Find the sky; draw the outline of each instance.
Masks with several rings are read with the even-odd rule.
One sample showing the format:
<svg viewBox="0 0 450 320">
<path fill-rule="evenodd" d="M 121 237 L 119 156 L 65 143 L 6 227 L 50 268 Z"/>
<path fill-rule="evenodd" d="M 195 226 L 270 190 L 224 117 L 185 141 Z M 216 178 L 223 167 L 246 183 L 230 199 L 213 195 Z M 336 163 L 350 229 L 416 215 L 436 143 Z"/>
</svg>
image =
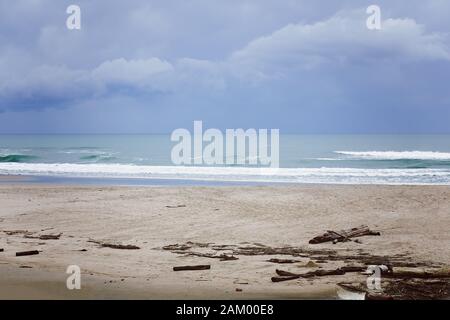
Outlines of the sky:
<svg viewBox="0 0 450 320">
<path fill-rule="evenodd" d="M 345 133 L 450 133 L 450 0 L 329 1 L 323 0 L 195 0 L 63 1 L 41 0 L 0 0 L 0 133 L 169 133 L 178 128 L 192 128 L 194 120 L 202 120 L 205 128 L 277 128 L 283 133 L 337 134 Z M 81 30 L 71 30 L 66 27 L 67 6 L 77 4 L 81 10 Z M 381 30 L 369 30 L 366 25 L 368 5 L 377 4 L 381 10 Z"/>
</svg>

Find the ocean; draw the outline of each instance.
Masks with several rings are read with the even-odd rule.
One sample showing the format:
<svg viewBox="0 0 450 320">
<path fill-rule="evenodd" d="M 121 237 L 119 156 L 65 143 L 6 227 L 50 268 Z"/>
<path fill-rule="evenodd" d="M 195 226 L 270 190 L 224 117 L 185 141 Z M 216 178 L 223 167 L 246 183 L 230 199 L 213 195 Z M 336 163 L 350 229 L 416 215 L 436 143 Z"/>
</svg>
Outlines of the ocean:
<svg viewBox="0 0 450 320">
<path fill-rule="evenodd" d="M 174 166 L 171 160 L 171 149 L 177 143 L 170 141 L 170 135 L 0 135 L 0 175 L 20 175 L 41 177 L 40 181 L 81 181 L 85 178 L 108 181 L 112 184 L 118 184 L 135 179 L 150 184 L 174 184 L 184 181 L 196 181 L 200 184 L 207 182 L 274 183 L 372 184 L 450 185 L 450 135 L 281 135 L 280 137 L 280 168 L 272 168 L 252 166 Z"/>
</svg>

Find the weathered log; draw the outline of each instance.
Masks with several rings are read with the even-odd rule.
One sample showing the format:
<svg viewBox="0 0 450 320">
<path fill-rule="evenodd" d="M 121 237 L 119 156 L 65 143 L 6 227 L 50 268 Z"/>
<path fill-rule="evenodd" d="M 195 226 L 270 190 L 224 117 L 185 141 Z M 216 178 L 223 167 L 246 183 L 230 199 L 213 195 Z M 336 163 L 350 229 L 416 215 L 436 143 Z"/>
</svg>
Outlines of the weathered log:
<svg viewBox="0 0 450 320">
<path fill-rule="evenodd" d="M 206 270 L 210 269 L 210 265 L 196 265 L 194 266 L 181 266 L 173 267 L 173 271 L 183 271 L 200 270 Z"/>
<path fill-rule="evenodd" d="M 279 282 L 298 279 L 301 277 L 299 276 L 284 276 L 282 277 L 272 277 L 271 280 L 273 282 Z"/>
<path fill-rule="evenodd" d="M 53 235 L 51 234 L 35 236 L 30 235 L 26 234 L 25 233 L 24 238 L 34 239 L 45 240 L 58 240 L 62 234 L 61 233 L 59 234 Z"/>
<path fill-rule="evenodd" d="M 39 251 L 35 250 L 31 250 L 33 251 L 26 251 L 20 252 L 16 252 L 16 256 L 22 256 L 35 255 L 39 254 Z"/>
<path fill-rule="evenodd" d="M 140 247 L 133 245 L 125 245 L 119 244 L 105 243 L 101 241 L 90 239 L 89 238 L 88 242 L 95 243 L 101 246 L 102 247 L 106 247 L 116 249 L 126 249 L 131 250 L 140 249 Z"/>
<path fill-rule="evenodd" d="M 362 226 L 346 230 L 336 231 L 329 230 L 322 235 L 315 237 L 308 242 L 311 244 L 316 244 L 326 242 L 340 242 L 347 241 L 351 238 L 363 236 L 368 235 L 380 235 L 380 233 L 372 231 L 366 226 L 364 225 Z"/>
<path fill-rule="evenodd" d="M 285 259 L 279 259 L 274 258 L 267 260 L 269 262 L 283 264 L 288 264 L 293 263 L 300 262 L 299 260 Z"/>
<path fill-rule="evenodd" d="M 299 276 L 299 274 L 294 273 L 282 270 L 276 269 L 276 273 L 280 276 Z"/>
<path fill-rule="evenodd" d="M 400 270 L 396 268 L 394 268 L 392 272 L 385 274 L 384 276 L 389 278 L 404 279 L 411 279 L 415 278 L 422 279 L 443 279 L 450 278 L 450 270 L 443 269 L 434 271 L 418 270 L 420 271 L 414 270 Z"/>
<path fill-rule="evenodd" d="M 320 276 L 337 275 L 344 275 L 346 272 L 343 270 L 339 268 L 338 269 L 332 270 L 320 270 L 312 271 L 311 273 L 315 276 Z"/>
<path fill-rule="evenodd" d="M 301 274 L 297 274 L 277 269 L 276 272 L 279 276 L 280 277 L 273 277 L 270 279 L 274 282 L 277 282 L 291 280 L 301 278 L 308 278 L 318 276 L 338 275 L 342 275 L 346 273 L 345 271 L 339 268 L 338 269 L 332 270 L 316 270 Z"/>
<path fill-rule="evenodd" d="M 58 240 L 60 238 L 61 234 L 56 234 L 58 235 L 43 235 L 39 236 L 39 239 L 42 240 Z"/>
<path fill-rule="evenodd" d="M 338 269 L 330 270 L 321 270 L 321 269 L 300 274 L 297 274 L 281 270 L 276 269 L 276 273 L 281 276 L 295 276 L 304 277 L 317 276 L 338 275 L 342 275 L 346 273 L 345 271 L 340 268 L 336 268 Z"/>
</svg>

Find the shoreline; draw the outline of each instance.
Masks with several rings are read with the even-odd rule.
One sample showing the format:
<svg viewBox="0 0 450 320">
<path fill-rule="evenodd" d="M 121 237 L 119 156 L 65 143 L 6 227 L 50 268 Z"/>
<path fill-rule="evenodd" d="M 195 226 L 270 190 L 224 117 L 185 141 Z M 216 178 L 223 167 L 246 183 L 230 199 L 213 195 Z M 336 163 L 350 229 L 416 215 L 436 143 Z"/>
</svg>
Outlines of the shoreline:
<svg viewBox="0 0 450 320">
<path fill-rule="evenodd" d="M 212 252 L 218 254 L 226 251 L 213 251 L 209 245 L 195 246 L 187 250 L 163 250 L 165 246 L 190 243 L 225 245 L 239 247 L 263 245 L 269 248 L 293 246 L 310 250 L 333 250 L 339 255 L 371 255 L 390 256 L 404 255 L 412 262 L 428 262 L 448 267 L 450 260 L 448 228 L 450 224 L 450 187 L 442 186 L 306 185 L 272 186 L 165 186 L 145 187 L 20 184 L 0 184 L 0 202 L 4 205 L 0 214 L 0 249 L 0 271 L 4 276 L 0 277 L 0 297 L 64 299 L 131 299 L 275 299 L 338 298 L 336 283 L 343 281 L 365 281 L 365 276 L 351 274 L 274 283 L 270 281 L 276 269 L 299 272 L 340 267 L 342 262 L 329 259 L 323 264 L 310 257 L 294 257 L 299 261 L 288 265 L 268 262 L 271 258 L 284 259 L 293 257 L 284 254 L 264 255 L 238 255 L 235 261 L 223 261 L 207 257 Z M 360 237 L 362 244 L 351 242 L 310 245 L 308 240 L 328 230 L 338 230 L 356 226 L 366 223 L 370 228 L 382 232 L 380 237 Z M 79 265 L 82 270 L 82 290 L 66 290 L 65 283 L 67 265 Z M 172 271 L 173 266 L 211 264 L 211 270 L 179 272 Z M 139 250 L 125 250 L 101 247 L 102 242 L 138 246 Z M 39 255 L 16 257 L 14 252 L 39 249 Z M 61 234 L 60 238 L 53 240 L 40 240 L 37 235 Z M 304 267 L 310 261 L 316 262 L 313 268 Z M 207 256 L 196 256 L 189 253 L 201 253 Z"/>
<path fill-rule="evenodd" d="M 95 186 L 140 187 L 167 187 L 171 186 L 178 187 L 255 187 L 264 186 L 269 187 L 322 186 L 403 186 L 420 187 L 425 186 L 450 187 L 450 184 L 441 184 L 435 183 L 431 184 L 423 183 L 357 183 L 345 182 L 339 183 L 325 182 L 321 183 L 317 182 L 293 182 L 271 181 L 254 181 L 209 179 L 199 178 L 195 179 L 175 178 L 158 178 L 148 177 L 144 178 L 130 177 L 91 177 L 87 176 L 81 177 L 74 176 L 42 175 L 34 175 L 0 174 L 0 185 L 13 184 L 25 184 L 56 186 Z"/>
</svg>

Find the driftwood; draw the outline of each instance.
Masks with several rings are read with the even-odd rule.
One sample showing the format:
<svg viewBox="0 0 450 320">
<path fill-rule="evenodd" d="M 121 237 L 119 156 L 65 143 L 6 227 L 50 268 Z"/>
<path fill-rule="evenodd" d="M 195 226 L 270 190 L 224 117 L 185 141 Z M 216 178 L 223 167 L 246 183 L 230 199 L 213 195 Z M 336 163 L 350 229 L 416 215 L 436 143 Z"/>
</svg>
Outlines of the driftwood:
<svg viewBox="0 0 450 320">
<path fill-rule="evenodd" d="M 209 247 L 216 251 L 227 250 L 231 250 L 228 245 L 223 245 L 215 246 L 211 243 L 195 243 L 190 241 L 184 244 L 175 244 L 163 246 L 161 249 L 171 251 L 172 253 L 181 254 L 188 256 L 195 256 L 209 258 L 220 259 L 220 261 L 238 260 L 239 258 L 234 256 L 233 254 L 230 255 L 223 253 L 219 255 L 212 253 L 204 253 L 192 251 L 189 250 L 195 247 L 202 248 L 207 248 Z"/>
<path fill-rule="evenodd" d="M 319 264 L 326 263 L 333 261 L 342 262 L 354 265 L 365 265 L 366 267 L 370 265 L 386 265 L 390 270 L 392 267 L 413 268 L 424 267 L 431 268 L 441 266 L 430 261 L 415 261 L 406 254 L 398 254 L 386 256 L 384 255 L 377 255 L 358 249 L 356 253 L 348 254 L 344 253 L 353 251 L 340 251 L 322 248 L 318 249 L 313 249 L 306 247 L 296 247 L 292 246 L 278 247 L 271 247 L 260 244 L 256 244 L 248 246 L 228 245 L 222 245 L 207 243 L 196 243 L 188 241 L 184 244 L 177 244 L 166 246 L 162 248 L 176 254 L 200 256 L 206 257 L 217 256 L 212 254 L 199 254 L 192 250 L 197 247 L 202 248 L 209 248 L 215 251 L 227 250 L 230 251 L 227 255 L 236 256 L 268 256 L 275 255 L 307 258 Z"/>
<path fill-rule="evenodd" d="M 445 299 L 449 297 L 450 293 L 450 281 L 439 279 L 425 279 L 421 278 L 411 279 L 402 279 L 384 278 L 383 276 L 381 286 L 382 291 L 375 291 L 368 289 L 365 281 L 357 283 L 338 283 L 339 286 L 348 291 L 353 292 L 365 293 L 365 300 L 401 300 L 406 299 L 410 300 L 439 299 Z"/>
<path fill-rule="evenodd" d="M 342 275 L 346 273 L 345 271 L 340 268 L 333 270 L 317 270 L 301 274 L 297 274 L 277 269 L 276 272 L 279 276 L 277 277 L 273 277 L 271 278 L 272 282 L 278 282 L 297 279 L 300 278 L 309 278 L 317 276 L 339 275 Z"/>
<path fill-rule="evenodd" d="M 366 266 L 345 266 L 332 270 L 321 270 L 321 269 L 300 274 L 290 272 L 277 269 L 276 272 L 279 277 L 273 277 L 271 278 L 273 282 L 278 282 L 296 279 L 301 278 L 309 278 L 317 276 L 341 275 L 352 272 L 362 272 L 366 270 Z"/>
<path fill-rule="evenodd" d="M 133 250 L 140 249 L 140 247 L 133 245 L 126 245 L 118 244 L 106 243 L 99 241 L 91 239 L 87 241 L 90 242 L 98 244 L 102 247 L 104 247 L 116 249 L 124 249 Z"/>
<path fill-rule="evenodd" d="M 16 252 L 16 256 L 22 256 L 35 255 L 39 254 L 39 251 L 35 250 L 31 250 L 33 251 L 26 251 L 20 252 Z"/>
<path fill-rule="evenodd" d="M 189 241 L 184 244 L 173 244 L 162 247 L 163 250 L 167 250 L 177 254 L 187 254 L 192 249 L 197 248 L 209 248 L 215 251 L 230 251 L 232 255 L 256 256 L 261 255 L 288 255 L 294 257 L 302 257 L 321 256 L 325 254 L 332 256 L 336 255 L 336 251 L 327 249 L 313 250 L 309 248 L 288 246 L 284 247 L 271 247 L 260 244 L 254 243 L 254 245 L 248 246 L 226 245 L 222 245 L 211 243 L 198 243 Z"/>
<path fill-rule="evenodd" d="M 192 246 L 185 244 L 180 244 L 182 245 L 176 244 L 174 244 L 172 245 L 163 246 L 162 249 L 165 250 L 183 250 L 181 251 L 187 250 L 192 248 Z"/>
<path fill-rule="evenodd" d="M 4 233 L 8 235 L 13 235 L 22 234 L 26 235 L 27 234 L 32 234 L 32 232 L 30 232 L 27 230 L 3 230 Z"/>
<path fill-rule="evenodd" d="M 180 208 L 185 207 L 187 206 L 183 204 L 181 205 L 166 205 L 166 208 Z"/>
<path fill-rule="evenodd" d="M 442 269 L 434 271 L 426 270 L 399 270 L 395 267 L 392 271 L 383 275 L 384 277 L 400 279 L 413 279 L 411 278 L 418 279 L 450 279 L 450 269 Z"/>
<path fill-rule="evenodd" d="M 236 260 L 240 259 L 238 257 L 225 255 L 220 255 L 219 258 L 220 256 L 220 261 L 225 261 Z"/>
<path fill-rule="evenodd" d="M 161 248 L 176 254 L 213 258 L 217 258 L 221 256 L 213 253 L 203 253 L 195 252 L 195 248 L 206 248 L 216 251 L 227 250 L 226 255 L 235 257 L 244 256 L 264 256 L 265 261 L 278 262 L 294 260 L 300 257 L 307 257 L 310 261 L 305 265 L 297 265 L 301 267 L 314 268 L 312 272 L 300 273 L 294 273 L 277 269 L 277 275 L 272 278 L 272 282 L 278 282 L 296 279 L 320 277 L 325 276 L 341 275 L 352 272 L 361 272 L 360 278 L 365 278 L 364 274 L 368 275 L 370 265 L 381 266 L 387 266 L 387 270 L 381 270 L 383 292 L 371 292 L 366 296 L 368 290 L 366 281 L 361 282 L 357 287 L 353 287 L 354 284 L 338 284 L 350 291 L 357 291 L 368 299 L 410 299 L 440 299 L 450 297 L 449 268 L 440 264 L 429 261 L 417 261 L 404 252 L 392 255 L 377 255 L 361 249 L 332 250 L 325 248 L 315 248 L 299 246 L 292 246 L 272 247 L 257 243 L 226 244 L 198 243 L 188 241 L 184 244 L 176 244 Z M 327 263 L 330 262 L 340 262 L 341 268 L 329 270 L 316 269 L 319 263 Z M 290 259 L 269 259 L 271 255 L 285 256 Z M 340 232 L 333 237 L 340 239 L 345 236 Z M 350 235 L 355 236 L 362 235 L 357 232 Z M 370 230 L 370 234 L 378 234 Z M 347 239 L 350 234 L 346 234 Z"/>
<path fill-rule="evenodd" d="M 357 237 L 368 235 L 380 235 L 380 232 L 371 231 L 367 226 L 363 225 L 362 226 L 346 230 L 336 231 L 329 230 L 325 233 L 310 240 L 309 243 L 311 244 L 315 244 L 327 242 L 341 242 L 348 241 L 352 238 Z"/>
<path fill-rule="evenodd" d="M 102 247 L 106 247 L 116 249 L 124 249 L 131 250 L 140 249 L 140 247 L 133 245 L 126 245 L 116 244 L 102 243 L 101 245 Z"/>
<path fill-rule="evenodd" d="M 62 234 L 62 233 L 54 235 L 51 234 L 35 236 L 27 234 L 24 235 L 24 238 L 34 239 L 45 240 L 58 240 Z"/>
<path fill-rule="evenodd" d="M 365 282 L 355 283 L 338 283 L 339 286 L 351 292 L 360 292 L 365 293 L 365 300 L 379 300 L 406 299 L 410 300 L 417 299 L 444 299 L 450 297 L 450 271 L 447 267 L 435 270 L 407 270 L 394 268 L 383 274 L 382 278 L 381 287 L 382 291 L 375 291 L 368 289 Z"/>
<path fill-rule="evenodd" d="M 43 235 L 39 236 L 39 239 L 42 240 L 58 240 L 60 238 L 61 234 L 56 234 L 58 235 Z"/>
<path fill-rule="evenodd" d="M 231 256 L 225 254 L 217 255 L 209 253 L 187 252 L 189 253 L 185 253 L 186 255 L 191 256 L 196 256 L 200 257 L 211 258 L 220 259 L 220 261 L 238 260 L 238 258 L 234 256 L 231 255 Z"/>
<path fill-rule="evenodd" d="M 173 271 L 183 271 L 200 270 L 208 270 L 210 269 L 210 265 L 196 265 L 194 266 L 181 266 L 173 267 Z"/>
<path fill-rule="evenodd" d="M 285 259 L 279 259 L 274 258 L 267 260 L 269 262 L 283 264 L 288 264 L 293 263 L 300 262 L 299 260 Z"/>
</svg>

